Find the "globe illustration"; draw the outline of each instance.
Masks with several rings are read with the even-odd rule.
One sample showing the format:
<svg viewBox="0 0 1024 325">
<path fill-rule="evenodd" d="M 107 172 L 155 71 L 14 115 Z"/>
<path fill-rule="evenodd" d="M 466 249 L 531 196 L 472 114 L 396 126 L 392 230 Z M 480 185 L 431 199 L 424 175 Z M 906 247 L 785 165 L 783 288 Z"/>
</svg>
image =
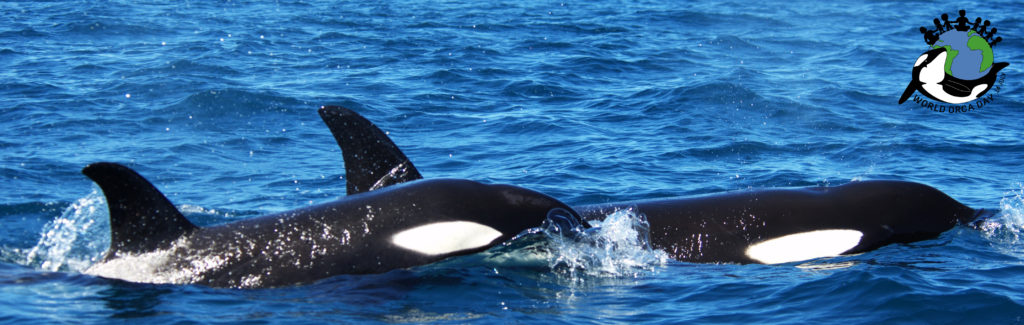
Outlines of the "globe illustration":
<svg viewBox="0 0 1024 325">
<path fill-rule="evenodd" d="M 980 36 L 973 30 L 965 31 L 951 30 L 941 34 L 938 41 L 931 48 L 945 48 L 947 52 L 945 67 L 946 74 L 965 80 L 974 80 L 985 76 L 989 71 L 994 61 L 993 52 L 991 47 L 986 39 Z"/>
</svg>

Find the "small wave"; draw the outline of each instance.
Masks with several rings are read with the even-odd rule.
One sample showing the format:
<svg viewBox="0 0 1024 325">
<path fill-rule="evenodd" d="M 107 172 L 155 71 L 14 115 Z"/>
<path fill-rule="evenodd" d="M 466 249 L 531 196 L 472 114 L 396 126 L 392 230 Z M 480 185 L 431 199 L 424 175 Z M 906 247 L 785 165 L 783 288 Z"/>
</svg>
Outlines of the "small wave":
<svg viewBox="0 0 1024 325">
<path fill-rule="evenodd" d="M 441 70 L 435 71 L 429 74 L 425 75 L 418 76 L 417 78 L 429 80 L 439 85 L 443 85 L 451 83 L 464 83 L 474 81 L 472 78 L 467 77 L 467 75 L 450 69 Z"/>
<path fill-rule="evenodd" d="M 138 35 L 152 35 L 160 32 L 160 30 L 141 24 L 133 24 L 120 21 L 114 21 L 108 20 L 100 21 L 76 21 L 57 25 L 65 32 L 69 33 L 74 36 L 84 36 L 107 37 L 115 36 L 130 37 L 138 37 Z"/>
<path fill-rule="evenodd" d="M 327 32 L 322 32 L 311 40 L 318 41 L 348 41 L 359 38 L 348 33 L 335 31 L 329 31 Z"/>
<path fill-rule="evenodd" d="M 206 64 L 191 60 L 185 59 L 179 59 L 154 69 L 150 69 L 142 70 L 137 74 L 141 75 L 166 74 L 176 75 L 195 74 L 197 77 L 202 76 L 209 76 L 213 75 L 220 76 L 232 76 L 243 75 L 240 72 L 228 66 L 222 65 Z"/>
<path fill-rule="evenodd" d="M 530 98 L 563 97 L 577 97 L 579 94 L 567 88 L 558 85 L 546 84 L 541 84 L 531 81 L 518 81 L 510 84 L 503 89 L 503 94 L 509 97 Z"/>
<path fill-rule="evenodd" d="M 90 63 L 81 64 L 76 66 L 72 68 L 72 71 L 79 73 L 99 73 L 104 72 L 110 70 L 110 68 L 95 64 Z"/>
<path fill-rule="evenodd" d="M 37 31 L 30 27 L 15 31 L 8 31 L 0 32 L 0 38 L 15 38 L 20 37 L 33 38 L 44 37 L 48 34 L 41 32 Z"/>
<path fill-rule="evenodd" d="M 560 66 L 574 67 L 574 71 L 590 76 L 598 76 L 611 74 L 628 73 L 650 73 L 653 71 L 671 71 L 672 69 L 648 59 L 632 59 L 634 60 L 612 58 L 601 55 L 593 54 L 595 55 L 576 56 L 565 59 L 561 61 Z"/>
<path fill-rule="evenodd" d="M 770 153 L 775 154 L 789 150 L 786 147 L 758 141 L 735 141 L 737 142 L 721 143 L 709 146 L 689 148 L 684 151 L 687 156 L 698 158 L 705 158 L 710 160 L 717 159 L 724 157 L 748 156 L 753 157 L 765 155 Z"/>
<path fill-rule="evenodd" d="M 546 40 L 532 40 L 524 41 L 521 46 L 530 50 L 537 51 L 561 51 L 575 48 L 574 44 L 567 42 L 550 41 L 545 39 Z"/>
<path fill-rule="evenodd" d="M 262 92 L 258 93 L 235 89 L 225 89 L 223 90 L 212 90 L 195 93 L 183 100 L 168 107 L 169 111 L 198 118 L 245 118 L 272 112 L 287 112 L 296 107 L 307 106 L 300 101 L 290 97 L 285 97 L 270 93 Z"/>
<path fill-rule="evenodd" d="M 37 97 L 48 96 L 57 93 L 61 93 L 63 89 L 48 82 L 40 81 L 34 82 L 22 82 L 0 83 L 0 93 L 12 95 L 18 95 L 28 97 Z"/>
<path fill-rule="evenodd" d="M 726 46 L 731 49 L 759 49 L 759 46 L 751 43 L 744 39 L 740 37 L 732 35 L 722 35 L 716 37 L 707 43 L 713 45 Z"/>
<path fill-rule="evenodd" d="M 666 110 L 674 110 L 680 107 L 691 107 L 693 102 L 700 102 L 718 105 L 729 105 L 737 107 L 748 107 L 754 103 L 762 103 L 767 101 L 755 92 L 747 87 L 738 83 L 714 82 L 670 88 L 650 88 L 639 91 L 629 96 L 629 100 L 651 103 L 646 105 L 644 113 L 651 114 Z"/>
</svg>

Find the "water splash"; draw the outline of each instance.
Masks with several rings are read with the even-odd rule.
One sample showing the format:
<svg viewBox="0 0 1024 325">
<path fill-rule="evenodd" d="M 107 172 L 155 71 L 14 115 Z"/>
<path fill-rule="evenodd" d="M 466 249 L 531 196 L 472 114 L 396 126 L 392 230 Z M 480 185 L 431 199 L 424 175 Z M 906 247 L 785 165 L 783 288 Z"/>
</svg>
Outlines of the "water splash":
<svg viewBox="0 0 1024 325">
<path fill-rule="evenodd" d="M 615 211 L 607 216 L 603 221 L 591 221 L 592 228 L 576 236 L 565 236 L 563 230 L 548 224 L 542 231 L 549 241 L 551 253 L 548 262 L 550 268 L 575 280 L 582 280 L 580 276 L 601 277 L 636 277 L 666 263 L 669 259 L 667 253 L 651 248 L 649 237 L 649 225 L 644 215 L 637 212 L 632 208 Z"/>
<path fill-rule="evenodd" d="M 109 224 L 105 198 L 95 190 L 68 207 L 60 216 L 44 226 L 40 234 L 40 238 L 36 245 L 30 249 L 25 258 L 24 264 L 48 271 L 83 271 L 99 259 L 109 246 Z"/>
<path fill-rule="evenodd" d="M 1008 245 L 1016 245 L 1022 243 L 1024 231 L 1024 184 L 1018 184 L 1018 190 L 1006 193 L 1000 201 L 1000 210 L 999 214 L 989 219 L 982 222 L 977 226 L 983 233 L 986 238 L 996 243 Z"/>
<path fill-rule="evenodd" d="M 203 248 L 197 249 L 190 246 L 186 239 L 182 237 L 172 243 L 169 249 L 163 249 L 143 253 L 119 255 L 118 258 L 93 264 L 82 272 L 86 274 L 141 283 L 170 284 L 184 284 L 197 282 L 201 279 L 203 274 L 224 267 L 232 258 L 237 260 L 237 256 L 216 254 L 199 253 L 209 248 Z M 261 284 L 262 274 L 253 274 L 242 280 L 237 287 L 257 287 Z"/>
</svg>

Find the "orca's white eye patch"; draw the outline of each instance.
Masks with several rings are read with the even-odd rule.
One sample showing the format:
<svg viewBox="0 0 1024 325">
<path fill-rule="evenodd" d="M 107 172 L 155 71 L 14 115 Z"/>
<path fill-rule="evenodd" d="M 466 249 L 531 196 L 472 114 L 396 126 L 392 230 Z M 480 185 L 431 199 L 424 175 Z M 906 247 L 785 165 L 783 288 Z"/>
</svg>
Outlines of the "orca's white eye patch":
<svg viewBox="0 0 1024 325">
<path fill-rule="evenodd" d="M 920 66 L 920 65 L 924 63 L 924 62 L 927 58 L 928 57 L 927 54 L 922 54 L 917 60 L 914 65 L 914 67 Z"/>
<path fill-rule="evenodd" d="M 466 221 L 451 221 L 427 224 L 404 230 L 393 235 L 391 239 L 394 245 L 426 255 L 440 255 L 458 251 L 483 247 L 503 235 L 500 231 L 482 224 Z"/>
<path fill-rule="evenodd" d="M 766 240 L 749 246 L 745 253 L 750 258 L 763 264 L 774 264 L 800 261 L 823 257 L 837 256 L 857 246 L 864 235 L 860 231 L 845 229 L 829 229 L 792 234 Z"/>
<path fill-rule="evenodd" d="M 922 68 L 918 77 L 918 81 L 928 84 L 935 84 L 941 82 L 946 78 L 945 69 L 945 64 L 947 56 L 947 52 L 942 52 L 935 56 L 935 57 L 932 61 Z"/>
</svg>

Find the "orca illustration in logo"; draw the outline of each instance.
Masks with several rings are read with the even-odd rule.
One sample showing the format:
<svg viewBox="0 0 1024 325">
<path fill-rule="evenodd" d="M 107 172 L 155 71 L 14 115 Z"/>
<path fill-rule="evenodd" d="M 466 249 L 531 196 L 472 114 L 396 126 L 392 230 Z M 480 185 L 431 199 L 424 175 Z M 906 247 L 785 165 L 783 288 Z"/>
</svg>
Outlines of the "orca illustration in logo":
<svg viewBox="0 0 1024 325">
<path fill-rule="evenodd" d="M 945 73 L 945 62 L 947 62 L 948 50 L 944 48 L 937 48 L 924 53 L 919 58 L 915 64 L 913 71 L 914 80 L 908 85 L 899 101 L 900 105 L 917 91 L 934 100 L 954 104 L 961 104 L 976 100 L 989 91 L 995 83 L 998 73 L 1010 63 L 1003 62 L 994 63 L 984 77 L 972 80 L 964 80 Z"/>
<path fill-rule="evenodd" d="M 988 29 L 990 22 L 986 20 L 983 25 L 980 17 L 976 18 L 974 24 L 970 26 L 964 10 L 960 10 L 958 18 L 951 24 L 948 15 L 942 14 L 942 23 L 937 17 L 934 21 L 935 29 L 931 30 L 925 27 L 920 28 L 926 42 L 932 48 L 918 57 L 912 71 L 912 79 L 899 99 L 899 104 L 906 102 L 916 91 L 931 99 L 950 104 L 965 104 L 977 100 L 986 94 L 996 83 L 999 72 L 1010 64 L 1006 62 L 994 62 L 993 47 L 1003 39 L 995 36 L 997 28 Z"/>
</svg>

